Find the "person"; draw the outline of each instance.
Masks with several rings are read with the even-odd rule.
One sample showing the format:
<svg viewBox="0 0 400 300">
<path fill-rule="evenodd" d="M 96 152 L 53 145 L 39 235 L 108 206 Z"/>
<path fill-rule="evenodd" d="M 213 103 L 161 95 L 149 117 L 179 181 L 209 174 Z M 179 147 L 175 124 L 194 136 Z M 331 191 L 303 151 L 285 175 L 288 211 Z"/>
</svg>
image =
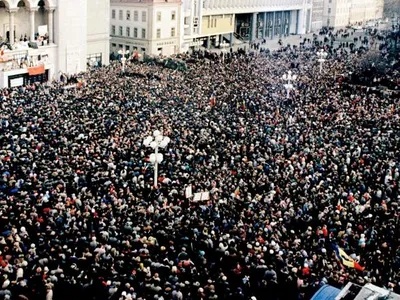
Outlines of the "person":
<svg viewBox="0 0 400 300">
<path fill-rule="evenodd" d="M 342 287 L 349 281 L 361 284 L 369 282 L 398 292 L 400 256 L 398 239 L 399 189 L 399 100 L 388 93 L 368 90 L 366 86 L 354 85 L 347 79 L 338 84 L 331 76 L 354 71 L 361 54 L 338 55 L 328 43 L 327 48 L 330 54 L 324 66 L 324 75 L 319 76 L 316 49 L 311 43 L 303 48 L 283 47 L 264 56 L 252 57 L 238 51 L 223 63 L 216 54 L 204 53 L 208 58 L 197 59 L 182 55 L 180 59 L 187 60 L 188 71 L 175 71 L 156 64 L 136 63 L 126 65 L 128 73 L 142 76 L 118 76 L 119 68 L 114 64 L 72 76 L 86 83 L 79 89 L 64 89 L 67 80 L 0 90 L 0 229 L 0 297 L 32 299 L 263 299 L 267 294 L 273 299 L 307 299 L 324 284 Z M 165 159 L 159 164 L 158 185 L 153 182 L 154 168 L 149 160 L 153 150 L 144 146 L 143 139 L 157 129 L 170 138 L 170 143 L 159 151 Z M 281 77 L 295 59 L 293 72 L 297 74 L 296 89 L 290 92 L 288 102 Z M 335 257 L 335 247 L 340 247 L 363 268 L 364 272 L 344 265 Z M 206 201 L 195 202 L 185 197 L 185 191 L 190 186 L 194 193 L 210 193 Z M 393 72 L 380 76 L 399 81 L 399 73 Z M 215 100 L 215 107 L 209 108 L 210 94 Z"/>
</svg>

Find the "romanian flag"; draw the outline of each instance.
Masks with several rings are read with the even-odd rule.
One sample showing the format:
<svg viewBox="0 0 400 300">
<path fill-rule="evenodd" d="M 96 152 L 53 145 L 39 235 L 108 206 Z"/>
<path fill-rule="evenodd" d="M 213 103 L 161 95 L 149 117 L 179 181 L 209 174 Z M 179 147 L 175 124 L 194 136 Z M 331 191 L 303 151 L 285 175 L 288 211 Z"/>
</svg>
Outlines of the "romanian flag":
<svg viewBox="0 0 400 300">
<path fill-rule="evenodd" d="M 215 107 L 216 105 L 216 98 L 214 94 L 212 94 L 212 96 L 210 98 L 210 107 Z"/>
<path fill-rule="evenodd" d="M 337 210 L 340 211 L 342 210 L 341 201 L 339 198 L 337 206 Z"/>
<path fill-rule="evenodd" d="M 341 248 L 336 245 L 333 245 L 333 247 L 335 254 L 336 258 L 340 261 L 341 264 L 347 267 L 354 268 L 360 271 L 364 271 L 365 268 L 358 264 L 355 260 L 345 253 L 345 251 Z"/>
</svg>

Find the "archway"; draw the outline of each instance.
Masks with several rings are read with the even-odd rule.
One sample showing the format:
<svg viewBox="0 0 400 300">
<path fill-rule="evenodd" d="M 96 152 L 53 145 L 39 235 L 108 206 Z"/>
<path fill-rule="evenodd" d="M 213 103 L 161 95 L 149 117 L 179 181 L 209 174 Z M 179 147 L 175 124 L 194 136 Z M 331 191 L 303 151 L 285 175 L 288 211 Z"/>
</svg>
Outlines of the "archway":
<svg viewBox="0 0 400 300">
<path fill-rule="evenodd" d="M 10 4 L 8 0 L 0 0 L 0 9 L 7 8 L 11 7 L 10 6 Z"/>
<path fill-rule="evenodd" d="M 46 8 L 53 7 L 53 5 L 52 1 L 48 0 L 34 0 L 32 1 L 36 6 L 40 7 L 44 7 Z"/>
<path fill-rule="evenodd" d="M 4 20 L 4 22 L 1 22 L 0 26 L 0 43 L 6 39 L 8 40 L 9 38 L 9 30 L 7 24 L 9 20 L 9 14 L 7 10 L 9 7 L 10 9 L 10 4 L 8 0 L 0 0 L 0 20 Z M 2 25 L 5 24 L 5 26 Z"/>
<path fill-rule="evenodd" d="M 30 23 L 25 20 L 29 20 L 31 3 L 27 0 L 18 0 L 20 1 L 16 1 L 18 10 L 16 11 L 15 15 L 16 33 L 16 37 L 15 35 L 16 40 L 21 42 L 25 40 L 25 42 L 29 40 L 30 32 Z"/>
</svg>

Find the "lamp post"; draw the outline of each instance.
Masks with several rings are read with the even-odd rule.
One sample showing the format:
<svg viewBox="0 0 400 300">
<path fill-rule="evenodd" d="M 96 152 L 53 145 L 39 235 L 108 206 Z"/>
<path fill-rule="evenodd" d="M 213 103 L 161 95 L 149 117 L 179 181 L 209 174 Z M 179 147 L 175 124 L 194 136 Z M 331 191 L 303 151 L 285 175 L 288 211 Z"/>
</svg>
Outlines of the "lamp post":
<svg viewBox="0 0 400 300">
<path fill-rule="evenodd" d="M 161 132 L 158 130 L 153 131 L 153 136 L 149 136 L 145 138 L 143 142 L 144 146 L 152 148 L 155 152 L 150 155 L 150 161 L 154 166 L 154 186 L 157 187 L 158 169 L 158 164 L 162 162 L 163 160 L 163 155 L 160 153 L 158 153 L 158 149 L 161 148 L 165 148 L 168 144 L 170 142 L 170 138 L 166 136 L 163 136 Z"/>
<path fill-rule="evenodd" d="M 127 59 L 126 56 L 127 55 L 129 54 L 129 50 L 119 50 L 118 53 L 119 54 L 123 57 L 121 57 L 122 69 L 122 73 L 125 73 L 125 64 Z"/>
<path fill-rule="evenodd" d="M 321 49 L 317 52 L 318 60 L 319 64 L 320 62 L 320 73 L 322 73 L 323 64 L 326 60 L 326 58 L 328 54 L 325 50 Z"/>
<path fill-rule="evenodd" d="M 220 42 L 220 47 L 222 50 L 221 49 L 222 53 L 222 61 L 224 64 L 225 57 L 226 47 L 227 47 L 230 45 L 224 41 L 221 44 Z"/>
<path fill-rule="evenodd" d="M 290 70 L 282 76 L 282 78 L 285 82 L 286 81 L 288 82 L 284 84 L 284 86 L 287 92 L 287 98 L 291 97 L 290 96 L 290 91 L 294 89 L 294 87 L 292 83 L 293 82 L 297 79 L 297 75 L 293 74 Z"/>
</svg>

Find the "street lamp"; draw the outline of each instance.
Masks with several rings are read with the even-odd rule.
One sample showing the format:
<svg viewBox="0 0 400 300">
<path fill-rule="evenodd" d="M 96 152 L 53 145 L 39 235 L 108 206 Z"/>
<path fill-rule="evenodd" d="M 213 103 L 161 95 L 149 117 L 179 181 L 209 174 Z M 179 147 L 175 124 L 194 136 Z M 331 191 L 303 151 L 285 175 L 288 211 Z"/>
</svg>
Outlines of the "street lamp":
<svg viewBox="0 0 400 300">
<path fill-rule="evenodd" d="M 129 53 L 129 50 L 119 50 L 118 53 L 119 54 L 121 55 L 122 71 L 123 74 L 125 71 L 125 65 L 127 58 L 126 60 L 126 55 L 130 54 Z"/>
<path fill-rule="evenodd" d="M 320 64 L 320 73 L 322 73 L 323 64 L 326 60 L 326 56 L 327 58 L 328 54 L 325 50 L 321 49 L 317 52 L 317 56 L 319 57 L 318 61 Z"/>
<path fill-rule="evenodd" d="M 222 62 L 224 63 L 226 48 L 227 47 L 230 45 L 224 41 L 221 43 L 220 42 L 220 47 L 222 50 L 221 49 L 222 53 Z"/>
<path fill-rule="evenodd" d="M 294 89 L 294 87 L 292 83 L 293 82 L 297 79 L 297 75 L 293 74 L 290 70 L 282 76 L 282 78 L 285 82 L 286 81 L 288 82 L 284 84 L 284 86 L 287 92 L 287 98 L 291 97 L 290 96 L 290 91 Z"/>
<path fill-rule="evenodd" d="M 153 131 L 153 136 L 149 136 L 144 139 L 143 143 L 145 147 L 148 147 L 152 148 L 155 152 L 150 155 L 150 161 L 154 166 L 154 186 L 157 187 L 158 169 L 158 164 L 162 162 L 163 160 L 163 155 L 160 153 L 158 153 L 158 148 L 165 148 L 168 144 L 170 142 L 170 138 L 166 136 L 163 136 L 161 132 L 158 130 Z"/>
</svg>

